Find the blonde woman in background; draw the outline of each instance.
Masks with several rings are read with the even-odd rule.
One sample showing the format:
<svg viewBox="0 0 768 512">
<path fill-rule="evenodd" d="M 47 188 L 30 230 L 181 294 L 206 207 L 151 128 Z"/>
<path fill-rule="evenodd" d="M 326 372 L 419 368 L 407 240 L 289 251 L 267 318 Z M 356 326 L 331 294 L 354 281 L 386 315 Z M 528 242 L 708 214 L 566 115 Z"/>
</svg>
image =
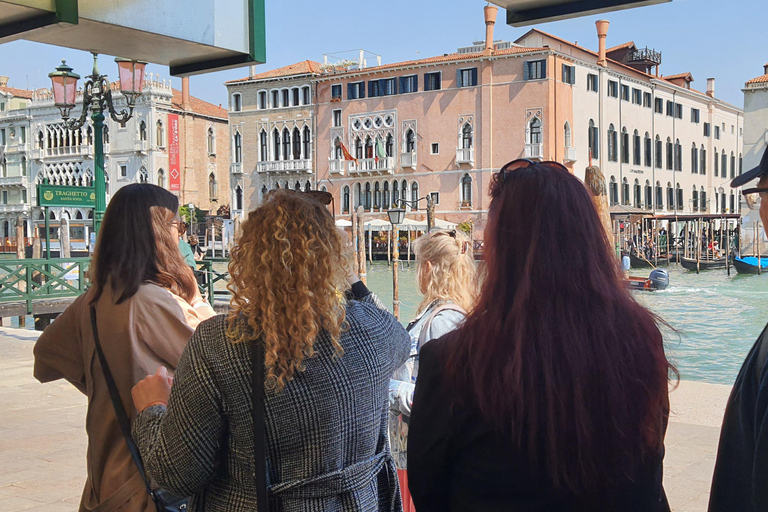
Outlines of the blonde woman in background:
<svg viewBox="0 0 768 512">
<path fill-rule="evenodd" d="M 417 315 L 407 328 L 411 341 L 411 355 L 408 361 L 395 372 L 394 380 L 409 383 L 405 385 L 396 382 L 392 393 L 397 396 L 391 409 L 389 423 L 391 448 L 398 468 L 404 511 L 414 511 L 408 490 L 406 467 L 407 420 L 410 410 L 413 388 L 418 372 L 418 354 L 424 344 L 454 330 L 461 324 L 474 302 L 476 295 L 476 269 L 473 257 L 471 243 L 467 236 L 456 230 L 433 230 L 416 240 L 414 250 L 418 264 L 417 271 L 417 283 L 423 298 Z"/>
</svg>

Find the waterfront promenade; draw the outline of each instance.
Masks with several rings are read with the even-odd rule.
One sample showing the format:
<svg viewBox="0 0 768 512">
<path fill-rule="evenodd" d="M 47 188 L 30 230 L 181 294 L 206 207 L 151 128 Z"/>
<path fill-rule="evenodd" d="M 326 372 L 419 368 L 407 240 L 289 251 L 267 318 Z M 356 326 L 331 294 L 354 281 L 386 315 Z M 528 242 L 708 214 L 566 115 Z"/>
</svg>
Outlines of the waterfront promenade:
<svg viewBox="0 0 768 512">
<path fill-rule="evenodd" d="M 38 512 L 69 512 L 76 510 L 85 477 L 85 397 L 64 381 L 41 385 L 32 376 L 32 348 L 39 332 L 0 327 L 0 480 L 0 504 L 3 512 L 33 511 Z M 673 510 L 683 512 L 705 512 L 707 505 L 722 415 L 730 390 L 729 386 L 684 381 L 671 394 L 672 414 L 666 440 L 665 485 Z"/>
</svg>

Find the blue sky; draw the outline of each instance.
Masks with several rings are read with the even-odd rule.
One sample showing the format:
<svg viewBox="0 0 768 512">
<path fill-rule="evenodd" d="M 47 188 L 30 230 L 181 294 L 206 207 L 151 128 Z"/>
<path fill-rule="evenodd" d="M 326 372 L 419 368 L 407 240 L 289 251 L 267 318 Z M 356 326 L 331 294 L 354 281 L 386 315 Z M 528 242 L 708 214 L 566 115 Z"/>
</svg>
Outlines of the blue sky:
<svg viewBox="0 0 768 512">
<path fill-rule="evenodd" d="M 295 0 L 267 0 L 267 63 L 256 68 L 260 72 L 307 59 L 321 61 L 323 54 L 359 48 L 381 55 L 383 64 L 453 52 L 459 47 L 484 38 L 483 0 L 389 0 L 382 2 Z M 768 2 L 761 0 L 674 0 L 670 3 L 612 13 L 538 25 L 540 29 L 591 49 L 597 50 L 597 39 L 594 21 L 603 17 L 611 22 L 607 40 L 608 48 L 630 40 L 640 47 L 648 46 L 662 52 L 661 73 L 668 75 L 690 70 L 695 80 L 692 86 L 699 90 L 706 90 L 706 77 L 716 77 L 716 97 L 740 107 L 744 104 L 741 90 L 745 81 L 763 74 L 763 65 L 768 61 L 765 22 L 768 17 Z M 84 52 L 24 41 L 0 44 L 0 75 L 9 75 L 11 87 L 27 88 L 50 87 L 48 75 L 63 57 L 82 77 L 91 71 L 90 55 Z M 224 81 L 247 76 L 247 68 L 191 77 L 191 94 L 216 104 L 226 104 Z M 494 39 L 514 40 L 529 29 L 506 26 L 504 10 L 499 10 Z M 116 76 L 116 67 L 111 57 L 103 56 L 100 62 L 101 72 Z M 154 65 L 149 70 L 168 78 L 168 68 Z M 180 88 L 180 79 L 174 79 L 174 87 Z"/>
</svg>

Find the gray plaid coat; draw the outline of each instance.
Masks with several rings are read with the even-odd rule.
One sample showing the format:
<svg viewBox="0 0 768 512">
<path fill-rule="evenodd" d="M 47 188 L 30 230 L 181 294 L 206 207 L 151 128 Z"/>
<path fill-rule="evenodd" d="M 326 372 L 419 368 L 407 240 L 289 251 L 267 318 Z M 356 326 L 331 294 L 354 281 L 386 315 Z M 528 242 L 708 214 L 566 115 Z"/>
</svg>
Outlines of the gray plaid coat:
<svg viewBox="0 0 768 512">
<path fill-rule="evenodd" d="M 267 469 L 271 511 L 349 512 L 402 510 L 395 467 L 387 443 L 387 404 L 389 377 L 407 358 L 410 348 L 410 336 L 372 293 L 347 305 L 347 318 L 351 328 L 339 338 L 345 354 L 337 359 L 328 333 L 322 333 L 315 344 L 316 356 L 305 360 L 306 370 L 296 374 L 281 392 L 266 391 Z M 168 406 L 151 406 L 140 413 L 133 424 L 133 433 L 149 473 L 159 485 L 181 495 L 192 495 L 190 510 L 212 512 L 256 511 L 251 388 L 251 362 L 249 344 L 232 344 L 225 335 L 225 316 L 218 316 L 200 324 L 181 356 Z"/>
</svg>

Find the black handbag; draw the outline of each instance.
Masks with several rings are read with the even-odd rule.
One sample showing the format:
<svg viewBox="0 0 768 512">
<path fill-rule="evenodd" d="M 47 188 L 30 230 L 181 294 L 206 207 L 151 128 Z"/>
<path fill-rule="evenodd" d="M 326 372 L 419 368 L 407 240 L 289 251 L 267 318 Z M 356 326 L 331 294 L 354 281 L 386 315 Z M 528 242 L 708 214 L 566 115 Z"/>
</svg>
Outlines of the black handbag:
<svg viewBox="0 0 768 512">
<path fill-rule="evenodd" d="M 264 371 L 265 361 L 265 345 L 258 339 L 251 342 L 252 376 L 252 415 L 255 461 L 255 474 L 257 493 L 257 508 L 259 512 L 268 512 L 269 504 L 267 494 L 266 455 L 265 402 L 265 375 Z"/>
<path fill-rule="evenodd" d="M 131 435 L 130 422 L 122 405 L 118 390 L 99 341 L 95 307 L 91 305 L 90 310 L 91 320 L 96 350 L 105 378 L 115 413 L 123 436 L 133 459 L 145 484 L 146 490 L 155 504 L 158 512 L 187 512 L 189 498 L 177 496 L 167 490 L 159 488 L 153 490 L 147 477 L 140 453 Z"/>
</svg>

